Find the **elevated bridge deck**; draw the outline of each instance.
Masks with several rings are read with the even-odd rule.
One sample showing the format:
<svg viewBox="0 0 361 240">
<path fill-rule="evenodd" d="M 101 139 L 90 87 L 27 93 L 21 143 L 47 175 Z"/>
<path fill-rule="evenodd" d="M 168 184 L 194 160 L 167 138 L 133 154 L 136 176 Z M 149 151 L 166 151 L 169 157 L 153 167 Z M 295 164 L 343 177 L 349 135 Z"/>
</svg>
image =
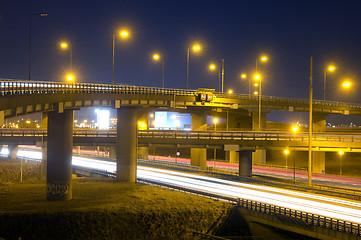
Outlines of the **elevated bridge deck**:
<svg viewBox="0 0 361 240">
<path fill-rule="evenodd" d="M 255 111 L 258 107 L 258 103 L 259 97 L 246 94 L 223 94 L 214 92 L 210 93 L 212 96 L 209 101 L 200 101 L 198 97 L 200 91 L 192 90 L 161 88 L 136 86 L 82 83 L 75 83 L 71 84 L 58 82 L 30 81 L 20 81 L 4 79 L 0 81 L 0 112 L 3 111 L 4 117 L 8 117 L 37 112 L 50 111 L 54 111 L 59 104 L 59 109 L 75 109 L 83 107 L 99 106 L 117 108 L 126 106 L 139 107 L 174 108 L 183 108 L 198 107 L 214 109 L 226 109 L 234 111 L 241 109 L 251 111 Z M 261 96 L 262 111 L 270 111 L 274 110 L 283 111 L 290 111 L 309 112 L 309 100 L 287 98 L 268 96 Z M 350 115 L 361 115 L 361 105 L 338 102 L 314 100 L 313 105 L 314 112 L 329 114 L 330 113 Z"/>
<path fill-rule="evenodd" d="M 138 130 L 138 142 L 140 146 L 154 145 L 186 147 L 217 148 L 228 144 L 241 146 L 241 149 L 255 149 L 259 147 L 272 149 L 277 148 L 294 147 L 300 150 L 306 150 L 308 145 L 308 133 L 300 133 L 294 134 L 283 131 L 247 131 L 229 132 L 207 131 L 191 131 L 169 130 Z M 339 151 L 341 147 L 343 151 L 350 152 L 361 152 L 361 134 L 341 133 L 314 133 L 312 138 L 313 142 L 313 151 Z M 35 145 L 37 141 L 47 141 L 47 130 L 39 129 L 8 129 L 2 128 L 0 131 L 0 143 L 5 145 L 11 143 Z M 117 130 L 81 130 L 77 129 L 73 131 L 73 141 L 74 145 L 112 145 L 116 143 Z"/>
</svg>

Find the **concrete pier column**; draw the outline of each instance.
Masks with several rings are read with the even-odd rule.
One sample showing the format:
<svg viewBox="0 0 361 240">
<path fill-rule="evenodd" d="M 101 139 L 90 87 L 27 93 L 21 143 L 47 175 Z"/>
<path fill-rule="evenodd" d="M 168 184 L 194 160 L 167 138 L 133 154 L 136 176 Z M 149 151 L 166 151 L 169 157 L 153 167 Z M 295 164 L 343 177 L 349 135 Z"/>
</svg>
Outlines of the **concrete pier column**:
<svg viewBox="0 0 361 240">
<path fill-rule="evenodd" d="M 239 153 L 235 151 L 230 151 L 225 153 L 229 154 L 229 162 L 232 163 L 239 163 Z"/>
<path fill-rule="evenodd" d="M 73 110 L 64 110 L 62 114 L 55 111 L 48 113 L 48 133 L 47 156 L 47 200 L 72 200 L 72 159 L 73 137 Z"/>
<path fill-rule="evenodd" d="M 252 154 L 253 164 L 266 164 L 266 150 L 262 149 L 256 149 Z"/>
<path fill-rule="evenodd" d="M 117 180 L 121 182 L 135 182 L 136 180 L 137 151 L 137 119 L 136 117 L 137 113 L 136 109 L 128 108 L 121 108 L 117 110 L 117 129 L 116 152 L 117 171 L 116 174 Z"/>
<path fill-rule="evenodd" d="M 317 151 L 318 152 L 313 152 L 313 163 L 312 172 L 317 173 L 325 173 L 325 152 Z M 313 116 L 313 132 L 326 132 L 326 116 L 329 114 L 319 113 L 314 113 Z"/>
<path fill-rule="evenodd" d="M 239 151 L 239 176 L 250 177 L 252 177 L 252 150 L 243 150 Z"/>
<path fill-rule="evenodd" d="M 116 159 L 116 147 L 114 146 L 110 146 L 109 149 L 109 158 L 114 159 Z"/>
<path fill-rule="evenodd" d="M 231 130 L 239 129 L 248 130 L 252 130 L 252 118 L 251 114 L 248 114 L 248 112 L 243 112 L 238 114 L 236 113 L 228 113 L 226 117 L 226 118 L 228 122 L 228 129 Z"/>
<path fill-rule="evenodd" d="M 326 130 L 326 118 L 327 114 L 321 113 L 314 113 L 313 116 L 312 120 L 313 122 L 313 132 L 325 132 Z"/>
<path fill-rule="evenodd" d="M 148 153 L 149 155 L 148 151 L 148 147 L 138 147 L 138 159 L 148 160 Z"/>
<path fill-rule="evenodd" d="M 0 127 L 1 129 L 4 125 L 5 127 L 5 111 L 0 111 Z"/>
<path fill-rule="evenodd" d="M 45 130 L 48 126 L 48 112 L 42 112 L 41 115 L 41 128 L 45 128 Z"/>
<path fill-rule="evenodd" d="M 42 155 L 41 170 L 41 177 L 42 179 L 46 179 L 47 173 L 47 142 L 44 142 L 41 148 Z"/>
<path fill-rule="evenodd" d="M 313 153 L 313 161 L 312 172 L 315 173 L 325 173 L 325 152 L 315 151 Z"/>
<path fill-rule="evenodd" d="M 207 166 L 207 149 L 205 148 L 191 148 L 191 166 L 198 166 L 202 168 L 206 168 Z"/>
<path fill-rule="evenodd" d="M 203 111 L 192 111 L 191 114 L 191 129 L 193 130 L 197 130 L 201 131 L 203 130 L 207 130 L 207 113 Z M 207 149 L 205 148 L 191 148 L 191 166 L 198 166 L 202 168 L 208 167 L 207 166 L 207 162 L 206 164 L 207 158 Z"/>
<path fill-rule="evenodd" d="M 259 116 L 258 112 L 253 112 L 252 115 L 252 129 L 256 131 L 261 131 L 266 129 L 266 117 L 267 113 L 265 112 L 261 112 L 261 124 L 259 125 Z"/>
<path fill-rule="evenodd" d="M 18 145 L 10 145 L 9 143 L 8 148 L 8 158 L 11 160 L 16 160 L 17 158 L 18 149 Z"/>
</svg>

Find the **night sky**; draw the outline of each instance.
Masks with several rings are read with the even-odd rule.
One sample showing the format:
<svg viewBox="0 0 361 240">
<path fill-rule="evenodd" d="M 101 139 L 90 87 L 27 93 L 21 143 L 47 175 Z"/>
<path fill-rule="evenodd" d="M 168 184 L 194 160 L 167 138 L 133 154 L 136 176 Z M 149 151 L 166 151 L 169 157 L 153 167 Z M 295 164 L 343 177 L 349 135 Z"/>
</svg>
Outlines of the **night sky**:
<svg viewBox="0 0 361 240">
<path fill-rule="evenodd" d="M 256 59 L 262 55 L 267 55 L 269 59 L 268 63 L 259 64 L 259 69 L 263 76 L 263 94 L 282 97 L 308 98 L 308 93 L 310 70 L 310 56 L 314 58 L 314 97 L 322 100 L 324 68 L 331 63 L 337 67 L 337 71 L 327 76 L 327 96 L 329 100 L 335 100 L 359 103 L 361 98 L 358 92 L 361 79 L 361 1 L 225 1 L 15 1 L 1 0 L 0 5 L 0 78 L 28 79 L 29 37 L 30 14 L 48 12 L 48 17 L 32 16 L 32 80 L 63 81 L 69 69 L 69 52 L 60 48 L 60 41 L 68 41 L 73 47 L 73 66 L 77 82 L 111 83 L 112 75 L 112 34 L 126 27 L 130 32 L 130 38 L 126 40 L 122 39 L 117 35 L 115 50 L 115 83 L 161 87 L 162 73 L 161 63 L 152 60 L 152 54 L 156 52 L 165 57 L 165 87 L 174 88 L 186 88 L 186 49 L 197 42 L 203 47 L 200 53 L 191 53 L 189 89 L 212 88 L 218 90 L 218 73 L 209 71 L 208 67 L 210 62 L 220 63 L 221 58 L 225 58 L 225 90 L 232 89 L 238 93 L 248 93 L 248 80 L 241 80 L 240 73 L 254 73 Z M 345 91 L 339 87 L 343 78 L 351 78 L 354 87 Z"/>
</svg>

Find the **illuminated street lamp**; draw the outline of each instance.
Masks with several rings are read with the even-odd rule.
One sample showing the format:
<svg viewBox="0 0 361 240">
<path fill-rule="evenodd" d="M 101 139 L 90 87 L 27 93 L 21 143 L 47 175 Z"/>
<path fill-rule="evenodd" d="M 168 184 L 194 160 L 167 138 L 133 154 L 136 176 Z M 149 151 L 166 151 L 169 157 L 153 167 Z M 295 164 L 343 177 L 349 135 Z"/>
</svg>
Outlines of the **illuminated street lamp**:
<svg viewBox="0 0 361 240">
<path fill-rule="evenodd" d="M 233 92 L 234 91 L 230 89 L 229 91 L 228 89 L 228 94 L 232 94 Z"/>
<path fill-rule="evenodd" d="M 344 81 L 342 84 L 343 88 L 350 88 L 351 86 L 351 82 L 349 81 Z"/>
<path fill-rule="evenodd" d="M 74 76 L 72 74 L 68 74 L 66 77 L 67 81 L 71 82 L 74 81 Z"/>
<path fill-rule="evenodd" d="M 284 151 L 286 163 L 285 165 L 287 170 L 288 167 L 288 161 L 287 156 L 288 158 L 289 151 L 290 150 L 286 149 Z"/>
<path fill-rule="evenodd" d="M 324 81 L 323 85 L 324 83 L 323 96 L 324 94 L 323 98 L 324 102 L 326 99 L 326 86 L 327 72 L 331 72 L 335 71 L 336 67 L 335 69 L 335 66 L 331 65 L 327 67 L 324 70 Z"/>
<path fill-rule="evenodd" d="M 113 55 L 112 62 L 112 85 L 114 85 L 114 64 L 115 48 L 115 33 L 113 33 L 113 46 L 112 51 Z M 129 36 L 129 31 L 125 30 L 121 30 L 119 33 L 120 37 L 124 39 L 127 39 Z"/>
<path fill-rule="evenodd" d="M 162 57 L 161 58 L 159 54 L 155 54 L 154 53 L 153 58 L 155 61 L 160 61 L 158 60 L 162 59 L 162 88 L 164 88 L 164 56 Z"/>
<path fill-rule="evenodd" d="M 189 75 L 189 69 L 190 53 L 190 48 L 188 48 L 187 51 L 187 89 L 188 91 Z M 201 50 L 201 46 L 197 44 L 195 44 L 194 46 L 193 44 L 192 50 L 195 52 L 199 52 Z"/>
<path fill-rule="evenodd" d="M 224 60 L 222 57 L 221 62 L 221 71 L 218 71 L 219 79 L 219 92 L 223 93 L 224 85 Z M 210 68 L 211 71 L 213 71 L 217 68 L 215 64 L 210 64 L 209 68 Z"/>
<path fill-rule="evenodd" d="M 269 59 L 268 58 L 267 56 L 262 56 L 258 59 L 256 59 L 256 73 L 258 69 L 258 60 L 262 61 L 260 62 L 265 62 Z"/>
<path fill-rule="evenodd" d="M 215 118 L 213 120 L 215 126 L 215 130 L 216 132 L 216 127 L 218 120 L 219 119 Z"/>
<path fill-rule="evenodd" d="M 47 13 L 39 13 L 37 14 L 31 14 L 30 16 L 30 20 L 29 37 L 29 81 L 31 78 L 31 42 L 32 36 L 31 38 L 32 34 L 32 17 L 35 16 L 39 16 L 44 17 L 48 15 Z"/>
<path fill-rule="evenodd" d="M 343 151 L 339 151 L 338 154 L 339 152 L 340 162 L 340 176 L 342 176 L 342 157 L 344 153 Z"/>
<path fill-rule="evenodd" d="M 63 42 L 60 44 L 61 48 L 65 49 L 69 48 L 70 60 L 70 72 L 72 72 L 72 46 L 69 44 L 65 42 Z"/>
</svg>

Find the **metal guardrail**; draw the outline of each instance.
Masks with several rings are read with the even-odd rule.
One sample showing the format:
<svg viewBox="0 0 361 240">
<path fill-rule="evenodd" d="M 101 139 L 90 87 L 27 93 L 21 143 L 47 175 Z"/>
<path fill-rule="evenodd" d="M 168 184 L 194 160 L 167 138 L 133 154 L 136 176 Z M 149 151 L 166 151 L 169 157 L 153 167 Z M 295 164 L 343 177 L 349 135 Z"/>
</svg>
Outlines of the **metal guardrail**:
<svg viewBox="0 0 361 240">
<path fill-rule="evenodd" d="M 172 89 L 168 88 L 146 87 L 141 86 L 121 85 L 100 84 L 86 83 L 66 83 L 56 82 L 34 81 L 24 81 L 4 80 L 0 80 L 0 96 L 31 94 L 68 93 L 104 93 L 127 94 L 149 94 L 187 96 L 194 96 L 197 91 L 195 90 Z"/>
<path fill-rule="evenodd" d="M 194 131 L 172 130 L 138 130 L 138 138 L 148 138 L 153 139 L 157 138 L 166 139 L 200 140 L 218 140 L 253 141 L 308 141 L 308 134 L 304 133 L 293 134 L 288 132 L 260 131 L 229 132 L 209 131 Z M 354 133 L 350 134 L 349 132 L 345 134 L 339 133 L 313 133 L 312 140 L 322 142 L 346 142 L 361 143 L 361 134 Z M 47 130 L 39 129 L 30 129 L 0 128 L 0 137 L 47 137 Z M 73 130 L 73 137 L 114 138 L 115 138 L 117 134 L 116 130 Z"/>
<path fill-rule="evenodd" d="M 243 208 L 271 215 L 275 215 L 277 214 L 294 218 L 304 221 L 307 225 L 312 226 L 316 226 L 334 230 L 336 231 L 348 233 L 360 236 L 360 224 L 350 222 L 336 219 L 319 215 L 313 214 L 292 209 L 263 203 L 244 199 L 237 198 L 237 205 Z"/>
<path fill-rule="evenodd" d="M 355 235 L 360 236 L 361 230 L 360 224 L 350 222 L 332 218 L 310 213 L 299 211 L 292 209 L 245 199 L 228 197 L 226 196 L 211 193 L 207 193 L 200 191 L 186 188 L 162 183 L 157 181 L 151 181 L 144 179 L 140 179 L 137 181 L 158 186 L 180 191 L 194 194 L 196 195 L 205 196 L 212 199 L 225 201 L 229 202 L 238 206 L 249 210 L 258 212 L 269 215 L 281 215 L 302 220 L 306 224 L 309 226 L 316 226 L 341 232 L 343 232 Z"/>
<path fill-rule="evenodd" d="M 198 90 L 189 90 L 179 89 L 163 88 L 139 86 L 125 85 L 98 84 L 88 83 L 66 83 L 58 82 L 36 81 L 29 81 L 6 79 L 0 79 L 0 96 L 31 94 L 67 93 L 106 93 L 129 94 L 149 94 L 187 96 L 195 96 Z M 308 105 L 309 101 L 306 99 L 298 99 L 270 96 L 261 96 L 262 101 L 268 105 L 283 103 L 287 103 L 290 105 Z M 313 100 L 313 106 L 321 106 L 338 107 L 360 109 L 361 105 L 360 104 L 356 104 L 331 101 Z M 248 94 L 224 94 L 215 92 L 213 93 L 216 98 L 221 98 L 234 99 L 246 101 L 258 101 L 259 97 Z"/>
</svg>

